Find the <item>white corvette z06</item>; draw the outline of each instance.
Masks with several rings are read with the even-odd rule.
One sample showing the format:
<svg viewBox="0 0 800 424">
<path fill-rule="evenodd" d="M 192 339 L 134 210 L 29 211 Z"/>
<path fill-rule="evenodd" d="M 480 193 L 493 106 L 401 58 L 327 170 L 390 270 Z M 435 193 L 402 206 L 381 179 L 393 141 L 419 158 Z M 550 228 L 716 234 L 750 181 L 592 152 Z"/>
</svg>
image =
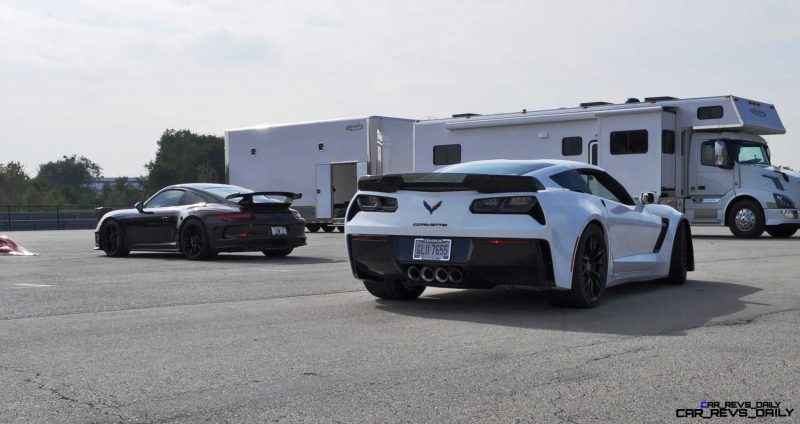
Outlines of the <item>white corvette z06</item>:
<svg viewBox="0 0 800 424">
<path fill-rule="evenodd" d="M 347 211 L 345 229 L 349 259 L 354 276 L 362 281 L 370 293 L 379 298 L 408 300 L 415 299 L 429 286 L 452 288 L 490 288 L 500 285 L 548 290 L 553 304 L 578 307 L 591 307 L 597 304 L 607 287 L 622 282 L 661 279 L 676 284 L 685 283 L 687 271 L 695 269 L 689 224 L 684 215 L 669 206 L 654 204 L 654 193 L 643 193 L 636 202 L 619 183 L 601 168 L 584 163 L 553 160 L 492 160 L 457 164 L 426 174 L 402 174 L 361 177 L 357 192 Z"/>
</svg>

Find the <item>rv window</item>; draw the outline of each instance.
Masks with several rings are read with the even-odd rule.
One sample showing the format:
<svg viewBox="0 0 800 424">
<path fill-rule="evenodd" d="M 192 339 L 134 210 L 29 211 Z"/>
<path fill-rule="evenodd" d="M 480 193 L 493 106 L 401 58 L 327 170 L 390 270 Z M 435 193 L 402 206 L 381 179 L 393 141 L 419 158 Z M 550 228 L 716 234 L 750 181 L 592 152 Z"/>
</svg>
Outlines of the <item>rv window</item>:
<svg viewBox="0 0 800 424">
<path fill-rule="evenodd" d="M 662 153 L 667 154 L 675 154 L 675 132 L 671 130 L 662 130 Z"/>
<path fill-rule="evenodd" d="M 643 154 L 648 152 L 648 130 L 632 130 L 630 131 L 619 131 L 611 132 L 610 137 L 610 153 L 613 155 L 636 154 Z"/>
<path fill-rule="evenodd" d="M 697 110 L 697 118 L 701 120 L 714 119 L 719 119 L 723 117 L 723 106 L 708 106 L 706 107 L 699 107 Z"/>
<path fill-rule="evenodd" d="M 582 154 L 582 137 L 566 137 L 562 139 L 562 156 L 576 156 Z"/>
<path fill-rule="evenodd" d="M 433 161 L 434 165 L 447 165 L 461 163 L 461 144 L 452 144 L 450 145 L 441 145 L 433 147 Z"/>
</svg>

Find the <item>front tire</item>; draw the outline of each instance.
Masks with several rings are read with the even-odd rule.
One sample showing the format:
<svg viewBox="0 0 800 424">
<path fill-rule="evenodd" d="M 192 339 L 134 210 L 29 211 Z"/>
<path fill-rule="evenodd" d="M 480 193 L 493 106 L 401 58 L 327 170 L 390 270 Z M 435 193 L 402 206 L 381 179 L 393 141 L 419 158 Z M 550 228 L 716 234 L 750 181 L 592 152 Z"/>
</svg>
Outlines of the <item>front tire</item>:
<svg viewBox="0 0 800 424">
<path fill-rule="evenodd" d="M 689 265 L 689 255 L 687 231 L 685 227 L 686 223 L 681 221 L 677 228 L 671 254 L 669 275 L 666 280 L 669 284 L 680 285 L 684 284 L 687 279 L 687 273 Z"/>
<path fill-rule="evenodd" d="M 426 287 L 424 286 L 406 286 L 398 281 L 363 281 L 364 285 L 368 292 L 374 296 L 382 299 L 393 300 L 415 300 L 423 293 Z"/>
<path fill-rule="evenodd" d="M 569 291 L 558 291 L 550 293 L 550 301 L 557 306 L 563 306 L 581 308 L 591 308 L 598 304 L 605 291 L 608 269 L 608 254 L 606 240 L 602 230 L 597 224 L 590 224 L 584 231 L 579 240 L 575 254 L 575 259 L 573 265 L 572 286 Z"/>
<path fill-rule="evenodd" d="M 124 238 L 120 225 L 115 220 L 108 220 L 101 228 L 101 237 L 103 250 L 108 257 L 123 257 L 128 255 L 130 251 L 127 247 Z"/>
<path fill-rule="evenodd" d="M 320 229 L 320 225 L 310 224 L 309 224 L 306 226 L 309 232 L 315 233 L 319 231 Z"/>
<path fill-rule="evenodd" d="M 780 224 L 782 225 L 768 226 L 766 228 L 766 232 L 774 238 L 788 238 L 793 236 L 798 230 L 800 226 L 792 224 Z"/>
<path fill-rule="evenodd" d="M 734 204 L 730 209 L 728 215 L 728 223 L 730 230 L 736 237 L 743 238 L 759 238 L 765 229 L 765 219 L 763 210 L 759 204 L 751 199 L 742 199 Z"/>
<path fill-rule="evenodd" d="M 210 242 L 205 229 L 205 225 L 197 219 L 191 219 L 182 226 L 180 236 L 180 243 L 181 251 L 189 260 L 204 260 L 213 257 L 213 253 L 210 247 Z"/>
<path fill-rule="evenodd" d="M 272 249 L 262 250 L 262 252 L 265 256 L 270 257 L 284 257 L 290 254 L 293 250 L 293 248 L 283 248 L 279 249 Z"/>
</svg>

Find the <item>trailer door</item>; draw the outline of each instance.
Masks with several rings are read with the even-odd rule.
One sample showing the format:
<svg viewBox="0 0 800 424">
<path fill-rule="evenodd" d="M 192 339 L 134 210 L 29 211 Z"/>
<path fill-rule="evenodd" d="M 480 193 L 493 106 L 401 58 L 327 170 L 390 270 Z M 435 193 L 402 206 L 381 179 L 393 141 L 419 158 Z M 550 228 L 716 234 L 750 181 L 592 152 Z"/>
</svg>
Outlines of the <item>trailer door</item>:
<svg viewBox="0 0 800 424">
<path fill-rule="evenodd" d="M 316 164 L 316 212 L 315 217 L 319 219 L 328 219 L 332 218 L 333 195 L 332 186 L 332 169 L 331 164 Z"/>
</svg>

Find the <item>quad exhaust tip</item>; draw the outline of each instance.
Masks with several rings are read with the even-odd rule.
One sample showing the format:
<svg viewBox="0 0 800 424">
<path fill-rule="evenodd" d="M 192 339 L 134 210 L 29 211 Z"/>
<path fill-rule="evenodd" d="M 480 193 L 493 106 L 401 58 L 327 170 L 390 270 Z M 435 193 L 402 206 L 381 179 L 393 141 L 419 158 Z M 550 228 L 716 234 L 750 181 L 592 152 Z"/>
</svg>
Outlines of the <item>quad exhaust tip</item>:
<svg viewBox="0 0 800 424">
<path fill-rule="evenodd" d="M 459 283 L 463 281 L 463 273 L 457 268 L 452 268 L 449 273 L 449 281 L 453 283 Z"/>
<path fill-rule="evenodd" d="M 415 282 L 422 281 L 426 283 L 431 283 L 435 281 L 440 284 L 453 283 L 457 284 L 463 282 L 464 278 L 463 271 L 455 267 L 449 269 L 449 270 L 443 267 L 436 267 L 436 268 L 427 266 L 421 267 L 413 266 L 409 266 L 406 271 L 406 276 L 408 280 Z"/>
<path fill-rule="evenodd" d="M 445 268 L 441 267 L 437 267 L 435 271 L 435 278 L 437 282 L 441 283 L 445 283 L 449 280 L 449 276 L 448 272 Z"/>
<path fill-rule="evenodd" d="M 428 283 L 432 282 L 435 278 L 434 268 L 427 267 L 427 266 L 422 268 L 420 272 L 421 278 L 424 282 Z"/>
<path fill-rule="evenodd" d="M 406 274 L 409 280 L 414 281 L 418 281 L 421 279 L 421 275 L 420 270 L 418 267 L 414 266 L 410 266 L 407 270 Z"/>
</svg>

